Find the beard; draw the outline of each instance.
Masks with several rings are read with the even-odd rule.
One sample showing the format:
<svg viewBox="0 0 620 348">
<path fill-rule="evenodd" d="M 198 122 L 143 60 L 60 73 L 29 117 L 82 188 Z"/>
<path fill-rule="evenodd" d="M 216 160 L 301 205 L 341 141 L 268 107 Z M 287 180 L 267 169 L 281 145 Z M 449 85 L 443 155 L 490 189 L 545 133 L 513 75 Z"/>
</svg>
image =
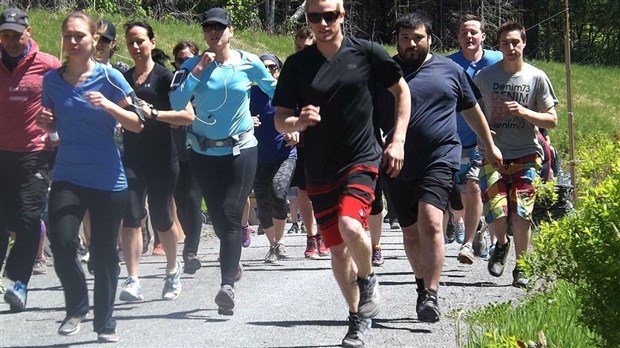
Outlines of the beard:
<svg viewBox="0 0 620 348">
<path fill-rule="evenodd" d="M 413 70 L 417 70 L 424 62 L 429 52 L 428 47 L 424 48 L 410 48 L 402 49 L 399 47 L 397 47 L 398 55 L 401 60 L 407 65 L 411 67 Z"/>
</svg>

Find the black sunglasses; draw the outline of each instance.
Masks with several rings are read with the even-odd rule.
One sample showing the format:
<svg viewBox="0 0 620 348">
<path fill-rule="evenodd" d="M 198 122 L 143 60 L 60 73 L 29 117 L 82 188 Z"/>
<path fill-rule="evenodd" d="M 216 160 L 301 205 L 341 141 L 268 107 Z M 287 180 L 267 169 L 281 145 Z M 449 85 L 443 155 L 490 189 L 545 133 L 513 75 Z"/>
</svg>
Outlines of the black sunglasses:
<svg viewBox="0 0 620 348">
<path fill-rule="evenodd" d="M 202 26 L 203 31 L 213 31 L 211 30 L 219 31 L 223 31 L 228 27 L 225 25 L 220 23 L 214 22 L 216 23 L 207 23 Z"/>
<path fill-rule="evenodd" d="M 264 66 L 266 67 L 266 68 L 272 71 L 275 70 L 279 69 L 277 68 L 279 67 L 275 64 L 269 64 Z"/>
<path fill-rule="evenodd" d="M 327 24 L 329 24 L 333 23 L 340 15 L 340 11 L 328 11 L 330 12 L 316 13 L 307 13 L 306 16 L 308 21 L 315 24 L 320 23 L 324 19 Z"/>
<path fill-rule="evenodd" d="M 188 57 L 177 57 L 176 59 L 175 57 L 175 62 L 179 64 L 185 63 L 184 62 L 188 59 L 190 58 Z"/>
</svg>

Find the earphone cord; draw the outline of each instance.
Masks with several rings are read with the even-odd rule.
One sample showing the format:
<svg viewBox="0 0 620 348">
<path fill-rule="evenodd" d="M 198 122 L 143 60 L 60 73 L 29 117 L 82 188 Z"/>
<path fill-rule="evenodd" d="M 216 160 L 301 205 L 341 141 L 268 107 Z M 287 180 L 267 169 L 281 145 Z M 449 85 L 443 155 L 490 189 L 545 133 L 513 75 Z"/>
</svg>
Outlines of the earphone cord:
<svg viewBox="0 0 620 348">
<path fill-rule="evenodd" d="M 235 73 L 235 67 L 236 66 L 232 65 L 232 69 L 233 69 L 232 73 L 226 78 L 224 78 L 224 98 L 221 104 L 217 107 L 213 109 L 206 110 L 207 114 L 218 110 L 222 107 L 224 106 L 227 101 L 228 94 L 227 89 L 227 83 L 231 80 Z M 216 119 L 211 123 L 208 122 L 200 118 L 196 114 L 195 119 L 204 124 L 207 125 L 211 126 L 215 124 L 217 120 Z M 216 62 L 215 62 L 217 67 L 219 67 L 223 65 Z"/>
</svg>

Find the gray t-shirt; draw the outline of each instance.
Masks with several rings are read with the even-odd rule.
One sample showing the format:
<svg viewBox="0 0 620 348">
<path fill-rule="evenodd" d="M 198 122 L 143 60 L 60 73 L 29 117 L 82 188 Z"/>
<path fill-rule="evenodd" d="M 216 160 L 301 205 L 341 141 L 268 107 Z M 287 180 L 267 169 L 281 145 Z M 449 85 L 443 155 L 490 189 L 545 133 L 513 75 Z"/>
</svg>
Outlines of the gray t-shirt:
<svg viewBox="0 0 620 348">
<path fill-rule="evenodd" d="M 536 153 L 543 155 L 542 149 L 537 141 L 535 125 L 520 116 L 511 114 L 505 105 L 505 101 L 516 101 L 524 107 L 537 112 L 544 112 L 558 103 L 554 90 L 546 74 L 541 70 L 525 62 L 522 70 L 515 74 L 504 72 L 501 61 L 480 71 L 476 76 L 474 80 L 482 95 L 481 105 L 488 122 L 490 129 L 496 133 L 493 137 L 495 144 L 501 151 L 504 159 L 513 159 Z M 479 142 L 480 150 L 484 154 L 483 144 Z"/>
</svg>

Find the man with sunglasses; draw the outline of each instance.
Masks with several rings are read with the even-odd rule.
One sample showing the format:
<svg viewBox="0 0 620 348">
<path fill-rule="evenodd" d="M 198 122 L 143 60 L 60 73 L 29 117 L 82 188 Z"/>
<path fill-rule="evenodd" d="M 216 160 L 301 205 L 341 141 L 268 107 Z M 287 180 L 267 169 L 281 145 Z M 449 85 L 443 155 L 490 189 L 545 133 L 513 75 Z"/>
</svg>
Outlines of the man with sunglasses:
<svg viewBox="0 0 620 348">
<path fill-rule="evenodd" d="M 372 115 L 373 111 L 372 98 L 369 86 L 378 81 L 395 95 L 395 127 L 383 153 L 388 175 L 397 176 L 402 166 L 404 153 L 403 147 L 411 104 L 409 90 L 398 66 L 379 45 L 366 41 L 345 37 L 341 28 L 345 14 L 342 0 L 312 0 L 306 2 L 306 19 L 316 37 L 317 43 L 289 57 L 282 69 L 273 102 L 276 107 L 276 127 L 281 132 L 303 131 L 305 155 L 307 192 L 313 204 L 317 221 L 326 245 L 331 248 L 332 270 L 349 308 L 349 329 L 341 343 L 346 347 L 364 347 L 365 334 L 379 308 L 378 282 L 371 263 L 371 242 L 364 229 L 374 195 L 374 189 L 382 154 L 381 148 L 373 135 Z M 296 105 L 300 107 L 299 116 L 295 116 Z"/>
<path fill-rule="evenodd" d="M 6 263 L 7 277 L 15 283 L 4 295 L 5 302 L 9 304 L 11 311 L 20 312 L 25 310 L 28 284 L 36 257 L 41 235 L 40 218 L 49 184 L 48 171 L 54 154 L 47 133 L 35 124 L 35 117 L 42 111 L 41 98 L 43 77 L 47 72 L 61 67 L 59 60 L 52 56 L 39 51 L 38 45 L 31 37 L 31 30 L 27 13 L 15 8 L 7 8 L 0 16 L 0 106 L 0 169 L 0 246 L 0 260 L 4 260 L 8 239 L 8 230 L 15 231 L 15 241 Z"/>
</svg>

